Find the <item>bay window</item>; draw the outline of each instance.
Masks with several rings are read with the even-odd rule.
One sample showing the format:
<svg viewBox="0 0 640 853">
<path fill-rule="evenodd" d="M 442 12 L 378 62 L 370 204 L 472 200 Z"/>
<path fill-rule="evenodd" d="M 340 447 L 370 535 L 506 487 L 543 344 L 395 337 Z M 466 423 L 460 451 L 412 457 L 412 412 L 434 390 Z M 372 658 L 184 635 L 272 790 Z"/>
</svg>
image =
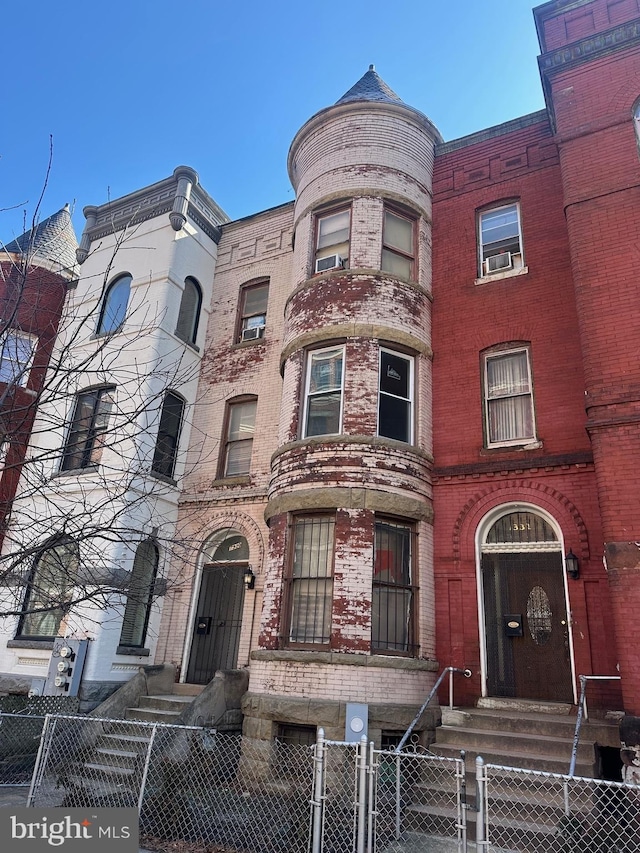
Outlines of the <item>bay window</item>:
<svg viewBox="0 0 640 853">
<path fill-rule="evenodd" d="M 407 279 L 415 279 L 415 221 L 392 210 L 385 208 L 383 223 L 383 243 L 381 263 L 382 270 Z"/>
<path fill-rule="evenodd" d="M 333 566 L 335 518 L 331 515 L 299 516 L 293 520 L 292 543 L 287 581 L 289 614 L 288 627 L 288 642 L 294 644 L 328 645 L 330 641 L 333 588 Z"/>
<path fill-rule="evenodd" d="M 323 349 L 308 352 L 305 394 L 303 436 L 308 437 L 320 435 L 339 434 L 342 428 L 343 366 L 344 358 L 344 346 Z"/>
<path fill-rule="evenodd" d="M 413 441 L 413 359 L 405 355 L 385 349 L 380 349 L 378 413 L 378 435 L 409 443 Z"/>
<path fill-rule="evenodd" d="M 372 603 L 372 634 L 371 643 L 373 652 L 414 654 L 416 649 L 414 618 L 414 551 L 413 542 L 415 535 L 412 525 L 385 519 L 377 519 L 375 525 L 374 562 Z"/>
<path fill-rule="evenodd" d="M 318 214 L 316 218 L 316 245 L 314 270 L 316 273 L 326 271 L 338 267 L 348 267 L 350 231 L 350 208 L 323 214 Z"/>
</svg>

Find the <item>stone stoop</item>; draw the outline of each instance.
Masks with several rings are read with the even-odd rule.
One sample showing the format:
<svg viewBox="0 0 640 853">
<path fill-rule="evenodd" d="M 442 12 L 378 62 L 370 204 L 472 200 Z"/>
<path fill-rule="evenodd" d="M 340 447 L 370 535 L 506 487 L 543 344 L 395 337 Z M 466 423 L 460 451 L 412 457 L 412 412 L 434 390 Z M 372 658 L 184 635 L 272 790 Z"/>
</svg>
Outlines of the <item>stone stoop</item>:
<svg viewBox="0 0 640 853">
<path fill-rule="evenodd" d="M 466 800 L 472 807 L 467 810 L 469 840 L 475 837 L 475 781 L 476 757 L 481 755 L 485 763 L 562 774 L 568 774 L 576 720 L 574 707 L 558 703 L 525 702 L 513 700 L 489 699 L 480 701 L 477 708 L 442 709 L 442 725 L 436 729 L 436 740 L 428 749 L 437 756 L 459 759 L 464 750 L 466 770 Z M 544 781 L 528 785 L 526 778 L 499 795 L 500 801 L 493 812 L 504 813 L 504 826 L 512 829 L 516 825 L 525 850 L 527 841 L 535 849 L 551 849 L 551 840 L 564 814 L 545 805 Z M 418 849 L 420 836 L 431 844 L 440 836 L 446 850 L 444 839 L 455 835 L 455 822 L 450 816 L 450 804 L 454 783 L 453 779 L 444 783 L 436 777 L 431 781 L 426 774 L 423 782 L 413 788 L 414 800 L 406 808 L 407 848 L 398 846 L 397 851 Z M 575 775 L 594 779 L 597 772 L 597 745 L 619 747 L 618 724 L 591 719 L 582 724 Z M 499 851 L 500 827 L 495 825 L 493 837 Z M 419 849 L 432 850 L 431 845 Z"/>
</svg>

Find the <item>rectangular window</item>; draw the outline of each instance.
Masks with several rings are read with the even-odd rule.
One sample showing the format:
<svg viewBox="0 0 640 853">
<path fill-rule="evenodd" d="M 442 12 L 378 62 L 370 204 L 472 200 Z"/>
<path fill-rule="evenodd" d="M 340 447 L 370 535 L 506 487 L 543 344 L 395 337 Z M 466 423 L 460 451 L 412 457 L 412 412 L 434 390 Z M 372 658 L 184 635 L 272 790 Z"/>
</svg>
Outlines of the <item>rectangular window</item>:
<svg viewBox="0 0 640 853">
<path fill-rule="evenodd" d="M 303 433 L 304 437 L 321 435 L 340 434 L 342 427 L 342 403 L 344 347 L 327 349 L 308 352 L 305 398 L 305 415 Z"/>
<path fill-rule="evenodd" d="M 327 645 L 330 641 L 333 588 L 333 562 L 335 517 L 328 516 L 296 517 L 293 527 L 293 539 L 288 582 L 289 596 L 289 623 L 288 642 L 296 644 Z"/>
<path fill-rule="evenodd" d="M 506 271 L 519 269 L 523 267 L 523 257 L 519 206 L 517 202 L 482 212 L 479 218 L 480 270 L 480 276 L 486 276 Z"/>
<path fill-rule="evenodd" d="M 99 463 L 114 402 L 115 389 L 111 387 L 97 389 L 77 394 L 72 420 L 63 455 L 62 467 L 63 471 L 87 468 Z"/>
<path fill-rule="evenodd" d="M 407 279 L 415 279 L 415 252 L 414 245 L 415 221 L 385 208 L 383 224 L 383 244 L 381 264 L 382 270 Z"/>
<path fill-rule="evenodd" d="M 0 382 L 17 385 L 24 388 L 27 383 L 30 368 L 37 340 L 35 336 L 13 330 L 9 330 L 3 335 L 0 354 Z"/>
<path fill-rule="evenodd" d="M 535 440 L 535 421 L 529 352 L 526 348 L 484 355 L 484 374 L 487 445 L 521 444 Z"/>
<path fill-rule="evenodd" d="M 156 473 L 171 479 L 173 477 L 177 455 L 178 444 L 184 408 L 184 400 L 173 392 L 167 391 L 164 398 L 152 464 L 152 470 Z"/>
<path fill-rule="evenodd" d="M 380 360 L 378 414 L 378 435 L 409 443 L 413 441 L 413 418 L 412 414 L 413 394 L 413 361 L 411 357 L 387 350 L 380 349 Z"/>
<path fill-rule="evenodd" d="M 253 439 L 255 428 L 257 401 L 253 400 L 229 403 L 227 417 L 227 438 L 225 446 L 225 451 L 223 473 L 224 477 L 247 475 L 250 471 Z"/>
<path fill-rule="evenodd" d="M 264 335 L 266 321 L 269 286 L 268 281 L 258 284 L 242 288 L 240 292 L 240 322 L 236 342 L 242 342 L 261 339 Z"/>
<path fill-rule="evenodd" d="M 415 534 L 410 524 L 377 519 L 375 526 L 375 536 L 372 611 L 372 651 L 415 654 L 414 622 L 413 541 Z"/>
<path fill-rule="evenodd" d="M 315 272 L 321 272 L 338 267 L 348 267 L 350 231 L 350 208 L 339 211 L 317 216 L 316 224 L 317 230 L 315 260 Z"/>
</svg>

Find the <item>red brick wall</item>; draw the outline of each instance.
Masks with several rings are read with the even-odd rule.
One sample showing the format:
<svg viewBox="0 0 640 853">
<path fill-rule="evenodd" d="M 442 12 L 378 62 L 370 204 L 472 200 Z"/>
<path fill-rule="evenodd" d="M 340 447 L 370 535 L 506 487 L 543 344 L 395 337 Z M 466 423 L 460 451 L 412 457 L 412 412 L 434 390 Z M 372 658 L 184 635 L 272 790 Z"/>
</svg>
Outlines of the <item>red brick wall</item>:
<svg viewBox="0 0 640 853">
<path fill-rule="evenodd" d="M 472 669 L 473 677 L 456 685 L 456 702 L 474 702 L 481 692 L 476 540 L 479 523 L 494 508 L 510 502 L 523 502 L 548 512 L 560 526 L 565 546 L 578 555 L 581 565 L 581 580 L 568 582 L 576 674 L 615 673 L 616 656 L 611 634 L 601 628 L 611 622 L 607 580 L 602 565 L 602 544 L 596 486 L 584 406 L 584 377 L 558 151 L 545 118 L 538 123 L 513 126 L 504 133 L 437 156 L 435 168 L 433 279 L 434 419 L 435 478 L 434 482 L 437 654 L 441 667 L 449 664 Z M 530 346 L 539 448 L 486 449 L 484 445 L 481 352 L 490 346 L 511 342 L 527 342 Z M 498 279 L 478 279 L 477 211 L 487 205 L 519 200 L 526 273 Z M 593 698 L 594 703 L 621 704 L 615 693 Z"/>
</svg>

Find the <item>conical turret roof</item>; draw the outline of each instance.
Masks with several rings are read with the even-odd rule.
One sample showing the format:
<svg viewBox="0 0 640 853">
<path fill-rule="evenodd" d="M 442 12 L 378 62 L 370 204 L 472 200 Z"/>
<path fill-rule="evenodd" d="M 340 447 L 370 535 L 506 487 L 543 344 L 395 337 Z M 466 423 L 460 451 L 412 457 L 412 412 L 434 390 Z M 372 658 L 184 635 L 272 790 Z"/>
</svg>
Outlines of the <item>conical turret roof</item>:
<svg viewBox="0 0 640 853">
<path fill-rule="evenodd" d="M 391 103 L 404 104 L 402 100 L 382 79 L 375 70 L 374 65 L 370 65 L 368 70 L 355 85 L 350 88 L 335 104 L 339 104 L 357 101 L 371 101 Z"/>
<path fill-rule="evenodd" d="M 64 268 L 71 269 L 76 263 L 75 251 L 79 246 L 72 222 L 68 203 L 59 211 L 37 225 L 35 229 L 31 229 L 3 247 L 6 252 L 13 253 L 31 252 L 34 256 L 58 264 Z"/>
</svg>

